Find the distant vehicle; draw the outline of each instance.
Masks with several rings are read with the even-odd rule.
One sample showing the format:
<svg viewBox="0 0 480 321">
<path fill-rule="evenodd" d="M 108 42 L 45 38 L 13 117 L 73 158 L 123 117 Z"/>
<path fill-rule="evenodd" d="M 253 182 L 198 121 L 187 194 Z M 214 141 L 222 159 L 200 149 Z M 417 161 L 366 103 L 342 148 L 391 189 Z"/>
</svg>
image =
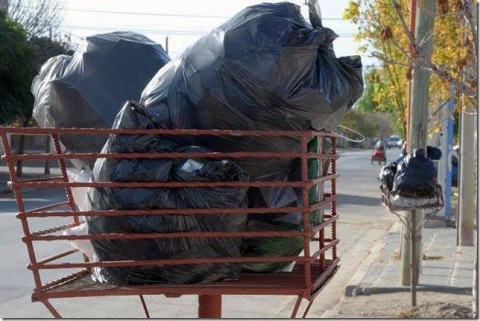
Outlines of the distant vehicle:
<svg viewBox="0 0 480 321">
<path fill-rule="evenodd" d="M 401 139 L 397 142 L 397 147 L 400 148 L 402 148 L 404 143 L 404 141 L 405 140 Z"/>
<path fill-rule="evenodd" d="M 401 144 L 399 147 L 398 145 L 400 140 L 401 140 L 400 136 L 394 135 L 390 135 L 388 139 L 386 144 L 387 148 L 392 148 L 394 147 L 401 148 Z"/>
<path fill-rule="evenodd" d="M 385 149 L 385 144 L 380 140 L 375 144 L 374 149 L 371 158 L 371 164 L 375 163 L 374 162 L 374 161 L 378 161 L 378 164 L 384 163 L 384 165 L 386 165 L 387 159 L 386 160 Z"/>
</svg>

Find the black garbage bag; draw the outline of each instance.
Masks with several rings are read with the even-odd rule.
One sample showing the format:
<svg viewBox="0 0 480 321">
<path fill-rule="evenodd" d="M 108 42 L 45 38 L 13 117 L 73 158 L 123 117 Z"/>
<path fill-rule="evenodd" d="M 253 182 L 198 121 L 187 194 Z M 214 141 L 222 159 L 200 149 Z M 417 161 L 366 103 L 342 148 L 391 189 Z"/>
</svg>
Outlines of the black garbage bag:
<svg viewBox="0 0 480 321">
<path fill-rule="evenodd" d="M 436 182 L 437 171 L 431 159 L 426 157 L 424 149 L 415 149 L 412 153 L 405 156 L 398 166 L 392 190 L 392 194 L 410 198 L 431 198 L 435 196 L 437 180 Z"/>
<path fill-rule="evenodd" d="M 59 55 L 49 59 L 43 64 L 39 73 L 33 80 L 31 91 L 35 98 L 33 111 L 33 115 L 40 127 L 55 127 L 56 123 L 52 116 L 54 113 L 52 101 L 56 98 L 53 97 L 54 93 L 52 87 L 52 82 L 57 79 L 63 76 L 68 65 L 72 61 L 72 56 L 64 55 Z"/>
<path fill-rule="evenodd" d="M 304 242 L 303 237 L 273 237 L 263 238 L 245 238 L 242 248 L 242 255 L 247 257 L 266 256 L 298 256 L 303 249 Z M 293 207 L 302 207 L 302 202 L 301 188 L 276 188 L 266 189 L 250 188 L 248 192 L 250 207 L 268 207 L 272 208 Z M 249 214 L 247 227 L 248 231 L 303 231 L 302 213 L 300 210 L 292 213 Z M 246 263 L 242 265 L 245 271 L 267 273 L 279 271 L 287 267 L 291 262 L 264 262 L 260 263 Z M 317 159 L 309 159 L 307 162 L 309 179 L 314 179 L 326 174 L 326 167 L 321 165 L 321 161 Z M 293 162 L 288 174 L 276 181 L 301 181 L 301 161 L 298 159 Z M 323 198 L 323 185 L 315 185 L 308 190 L 309 205 L 320 202 Z M 320 224 L 323 220 L 323 208 L 312 211 L 309 215 L 309 223 L 313 226 Z M 308 152 L 319 153 L 325 141 L 316 137 L 308 145 Z M 271 192 L 265 195 L 265 190 Z"/>
<path fill-rule="evenodd" d="M 336 127 L 363 91 L 362 66 L 359 56 L 336 58 L 333 48 L 333 42 L 337 36 L 332 30 L 318 26 L 314 28 L 304 20 L 300 12 L 300 7 L 291 3 L 266 3 L 247 7 L 232 18 L 200 39 L 182 54 L 159 71 L 143 91 L 141 100 L 156 123 L 169 128 L 266 130 L 330 130 Z M 195 140 L 197 144 L 220 151 L 299 151 L 299 140 L 285 137 L 208 137 Z M 292 159 L 284 158 L 273 158 L 269 160 L 240 159 L 236 163 L 249 173 L 251 180 L 273 180 L 291 165 Z"/>
<path fill-rule="evenodd" d="M 107 153 L 164 152 L 186 153 L 183 159 L 100 159 L 94 164 L 93 179 L 98 182 L 111 181 L 133 182 L 170 181 L 184 182 L 195 181 L 247 181 L 248 177 L 235 163 L 223 160 L 189 159 L 187 153 L 208 152 L 206 148 L 195 146 L 180 146 L 162 137 L 149 135 L 111 135 L 102 151 Z M 239 208 L 247 206 L 246 188 L 211 187 L 207 188 L 89 188 L 88 195 L 90 210 L 221 208 Z M 210 238 L 171 238 L 120 240 L 93 240 L 92 244 L 99 261 L 135 260 L 148 260 L 174 258 L 240 257 L 241 238 Z M 246 215 L 229 215 L 203 214 L 194 216 L 185 215 L 101 216 L 87 217 L 88 230 L 89 234 L 130 233 L 153 233 L 227 231 L 246 231 Z M 221 264 L 204 264 L 95 268 L 93 275 L 97 281 L 113 284 L 149 284 L 156 283 L 183 284 L 208 282 L 225 279 L 237 279 L 242 267 L 238 262 Z M 148 118 L 140 105 L 129 102 L 118 114 L 114 128 L 131 128 L 146 129 L 154 126 L 153 122 Z"/>
<path fill-rule="evenodd" d="M 427 157 L 431 159 L 432 160 L 440 160 L 442 156 L 442 152 L 439 148 L 432 146 L 427 146 Z"/>
<path fill-rule="evenodd" d="M 392 162 L 388 164 L 384 166 L 383 166 L 380 172 L 379 177 L 381 184 L 380 188 L 382 192 L 386 192 L 386 191 L 390 192 L 392 191 L 398 164 L 397 162 Z"/>
<path fill-rule="evenodd" d="M 34 88 L 49 87 L 48 91 L 34 91 L 35 98 L 34 117 L 41 126 L 60 128 L 64 127 L 95 128 L 111 128 L 116 115 L 123 104 L 130 99 L 138 100 L 143 89 L 156 72 L 170 60 L 167 54 L 160 45 L 140 34 L 129 32 L 115 32 L 90 36 L 80 46 L 67 66 L 63 69 L 61 74 L 46 74 L 43 69 L 33 83 Z M 67 151 L 76 152 L 100 152 L 107 139 L 107 135 L 61 135 L 60 140 Z M 93 168 L 93 160 L 74 160 L 74 165 L 80 169 L 86 167 Z M 48 61 L 47 66 L 52 63 Z"/>
</svg>

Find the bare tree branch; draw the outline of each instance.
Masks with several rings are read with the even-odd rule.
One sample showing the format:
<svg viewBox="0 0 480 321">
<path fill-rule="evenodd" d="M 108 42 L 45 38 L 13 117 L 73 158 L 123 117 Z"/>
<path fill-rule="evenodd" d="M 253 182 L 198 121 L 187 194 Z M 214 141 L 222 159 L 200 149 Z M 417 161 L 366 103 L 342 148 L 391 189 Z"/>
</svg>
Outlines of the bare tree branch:
<svg viewBox="0 0 480 321">
<path fill-rule="evenodd" d="M 402 27 L 402 28 L 410 43 L 414 45 L 415 44 L 415 40 L 414 35 L 409 29 L 408 27 L 400 5 L 396 0 L 392 0 L 392 4 L 400 20 Z"/>
<path fill-rule="evenodd" d="M 418 63 L 418 67 L 426 69 L 431 71 L 454 86 L 458 90 L 468 97 L 475 97 L 477 92 L 463 82 L 459 80 L 454 77 L 448 72 L 439 68 L 421 54 L 421 48 L 415 41 L 414 36 L 407 26 L 405 18 L 403 14 L 400 6 L 396 0 L 392 0 L 392 3 L 401 23 L 403 30 L 409 41 L 413 51 L 413 57 Z"/>
<path fill-rule="evenodd" d="M 387 58 L 381 54 L 377 52 L 372 52 L 370 56 L 381 60 L 384 62 L 389 64 L 403 66 L 408 68 L 411 65 L 404 63 L 403 63 L 396 61 L 391 60 Z"/>
<path fill-rule="evenodd" d="M 39 37 L 44 36 L 48 36 L 51 31 L 57 31 L 60 27 L 63 21 L 63 18 L 60 11 L 63 9 L 63 3 L 58 0 L 31 0 L 27 1 L 21 0 L 9 0 L 8 16 L 14 21 L 22 25 L 26 31 L 28 38 L 35 36 Z"/>
<path fill-rule="evenodd" d="M 443 79 L 444 79 L 454 86 L 465 95 L 468 97 L 473 97 L 477 95 L 476 91 L 471 88 L 464 83 L 458 80 L 445 70 L 443 70 L 436 66 L 431 63 L 426 62 L 423 58 L 422 60 L 423 64 L 421 67 L 431 71 Z"/>
</svg>

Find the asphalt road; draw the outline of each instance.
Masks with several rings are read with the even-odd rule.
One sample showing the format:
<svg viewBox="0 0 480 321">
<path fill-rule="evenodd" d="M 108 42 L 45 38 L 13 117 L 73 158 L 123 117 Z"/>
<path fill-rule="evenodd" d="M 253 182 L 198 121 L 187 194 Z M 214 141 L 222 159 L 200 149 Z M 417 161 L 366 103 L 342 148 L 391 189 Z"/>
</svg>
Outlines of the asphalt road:
<svg viewBox="0 0 480 321">
<path fill-rule="evenodd" d="M 310 318 L 319 318 L 339 301 L 347 290 L 346 285 L 362 262 L 375 247 L 378 242 L 394 222 L 396 218 L 381 206 L 377 178 L 381 165 L 370 163 L 371 150 L 341 151 L 341 156 L 337 163 L 337 168 L 340 176 L 337 182 L 337 191 L 339 198 L 337 211 L 340 216 L 337 227 L 337 235 L 340 240 L 338 255 L 341 259 L 341 268 L 337 274 L 316 299 L 309 313 Z M 28 261 L 26 248 L 19 238 L 22 234 L 20 221 L 15 218 L 16 204 L 12 194 L 0 194 L 0 255 L 2 262 L 0 266 L 0 316 L 4 318 L 51 318 L 51 313 L 40 303 L 31 303 L 30 297 L 33 286 L 32 273 L 25 267 Z M 52 300 L 53 304 L 65 318 L 140 318 L 144 317 L 139 297 L 120 297 L 104 297 Z M 275 296 L 223 296 L 223 318 L 282 318 L 289 317 L 295 301 L 295 297 Z M 198 305 L 196 296 L 185 296 L 178 298 L 166 298 L 162 296 L 146 296 L 146 302 L 153 318 L 196 318 Z M 25 205 L 34 208 L 54 199 L 63 200 L 62 191 L 27 192 L 25 196 L 28 200 Z M 399 153 L 398 149 L 387 150 L 387 159 L 392 160 L 396 159 Z M 302 309 L 307 304 L 303 302 Z"/>
</svg>

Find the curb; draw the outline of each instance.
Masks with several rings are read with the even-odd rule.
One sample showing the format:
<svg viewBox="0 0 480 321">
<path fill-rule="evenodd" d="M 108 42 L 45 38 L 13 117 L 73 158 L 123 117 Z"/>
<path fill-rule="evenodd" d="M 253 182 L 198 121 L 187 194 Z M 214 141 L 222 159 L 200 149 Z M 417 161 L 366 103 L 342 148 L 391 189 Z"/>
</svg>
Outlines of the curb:
<svg viewBox="0 0 480 321">
<path fill-rule="evenodd" d="M 362 291 L 360 286 L 367 273 L 375 260 L 380 256 L 381 250 L 385 245 L 384 241 L 373 247 L 370 254 L 368 256 L 361 264 L 358 269 L 353 276 L 346 286 L 344 296 L 349 297 L 360 295 Z"/>
<path fill-rule="evenodd" d="M 362 284 L 365 278 L 372 267 L 373 263 L 382 253 L 382 249 L 384 249 L 386 245 L 385 241 L 387 234 L 394 233 L 400 229 L 401 229 L 401 222 L 397 220 L 388 231 L 382 238 L 381 242 L 380 242 L 372 248 L 371 253 L 367 257 L 361 264 L 348 283 L 345 289 L 344 295 L 334 307 L 324 312 L 324 314 L 319 318 L 331 318 L 332 313 L 335 313 L 341 305 L 346 297 L 352 297 L 364 294 L 363 293 L 363 288 Z"/>
<path fill-rule="evenodd" d="M 372 268 L 373 264 L 378 257 L 382 254 L 382 249 L 384 249 L 386 245 L 385 240 L 387 235 L 389 234 L 398 232 L 401 228 L 402 223 L 400 221 L 396 221 L 391 227 L 386 234 L 382 237 L 382 241 L 372 248 L 371 252 L 367 258 L 362 262 L 350 281 L 348 283 L 346 287 L 344 297 L 350 297 L 360 295 L 364 292 L 363 291 L 361 285 L 363 281 L 367 275 L 368 271 Z"/>
</svg>

